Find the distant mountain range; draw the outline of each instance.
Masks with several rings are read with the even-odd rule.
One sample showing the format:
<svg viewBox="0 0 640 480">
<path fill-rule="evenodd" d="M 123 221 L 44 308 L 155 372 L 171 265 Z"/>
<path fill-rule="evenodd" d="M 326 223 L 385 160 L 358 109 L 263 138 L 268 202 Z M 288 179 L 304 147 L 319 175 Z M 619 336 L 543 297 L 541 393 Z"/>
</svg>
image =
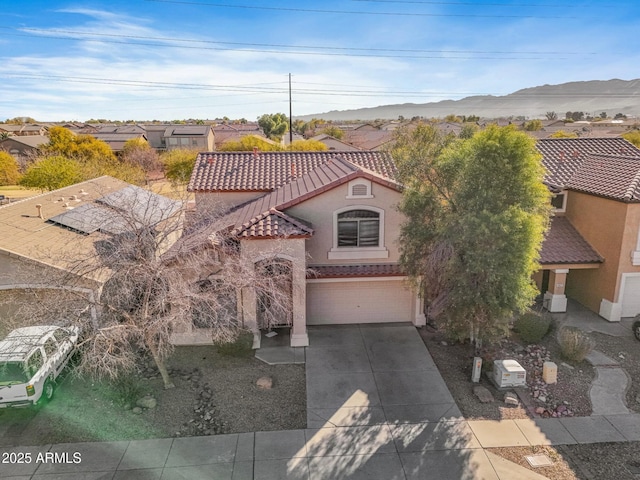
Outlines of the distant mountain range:
<svg viewBox="0 0 640 480">
<path fill-rule="evenodd" d="M 410 119 L 415 116 L 443 118 L 450 114 L 461 115 L 475 115 L 485 118 L 494 118 L 516 116 L 524 116 L 528 118 L 544 118 L 546 112 L 555 111 L 561 120 L 567 111 L 581 111 L 595 116 L 604 111 L 610 116 L 620 113 L 630 116 L 640 116 L 640 79 L 628 80 L 613 79 L 604 81 L 591 81 L 573 82 L 556 85 L 546 85 L 523 89 L 504 96 L 472 96 L 457 100 L 447 100 L 422 104 L 408 103 L 339 111 L 333 111 L 294 117 L 307 121 L 313 118 L 320 118 L 337 121 L 356 120 L 396 119 L 400 116 Z"/>
</svg>

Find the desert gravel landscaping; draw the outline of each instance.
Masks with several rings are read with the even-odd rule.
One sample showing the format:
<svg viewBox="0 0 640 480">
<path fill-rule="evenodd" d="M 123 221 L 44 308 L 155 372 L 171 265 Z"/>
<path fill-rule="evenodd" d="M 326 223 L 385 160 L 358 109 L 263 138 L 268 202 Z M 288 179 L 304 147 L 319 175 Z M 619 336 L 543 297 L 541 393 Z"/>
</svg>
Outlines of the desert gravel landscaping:
<svg viewBox="0 0 640 480">
<path fill-rule="evenodd" d="M 270 366 L 254 358 L 252 350 L 240 356 L 221 355 L 214 346 L 193 347 L 178 347 L 168 363 L 176 387 L 168 390 L 163 389 L 162 381 L 155 371 L 148 369 L 133 376 L 131 383 L 137 387 L 136 398 L 140 399 L 149 393 L 156 401 L 156 406 L 136 413 L 134 401 L 128 402 L 122 399 L 111 382 L 76 378 L 68 374 L 55 393 L 53 401 L 37 411 L 30 409 L 0 410 L 0 446 L 34 445 L 71 442 L 123 440 L 305 428 L 306 424 L 306 394 L 304 365 L 284 365 Z M 274 381 L 271 389 L 260 389 L 255 382 L 262 377 L 269 377 Z"/>
</svg>

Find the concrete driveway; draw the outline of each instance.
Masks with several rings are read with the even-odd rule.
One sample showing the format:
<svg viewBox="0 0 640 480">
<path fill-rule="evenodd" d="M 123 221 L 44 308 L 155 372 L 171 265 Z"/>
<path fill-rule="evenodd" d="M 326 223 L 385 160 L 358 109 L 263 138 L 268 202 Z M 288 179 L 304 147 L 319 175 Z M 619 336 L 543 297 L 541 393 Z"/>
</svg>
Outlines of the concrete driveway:
<svg viewBox="0 0 640 480">
<path fill-rule="evenodd" d="M 437 422 L 443 419 L 455 420 L 463 418 L 416 329 L 411 325 L 383 324 L 379 325 L 327 326 L 309 328 L 310 345 L 306 350 L 307 422 L 308 428 L 365 425 Z"/>
</svg>

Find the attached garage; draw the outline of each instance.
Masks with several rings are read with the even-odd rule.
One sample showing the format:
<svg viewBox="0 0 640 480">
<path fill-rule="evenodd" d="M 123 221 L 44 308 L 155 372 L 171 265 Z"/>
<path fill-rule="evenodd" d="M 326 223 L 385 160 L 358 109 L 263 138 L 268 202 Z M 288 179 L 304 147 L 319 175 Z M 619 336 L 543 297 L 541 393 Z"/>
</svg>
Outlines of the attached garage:
<svg viewBox="0 0 640 480">
<path fill-rule="evenodd" d="M 623 276 L 623 282 L 621 296 L 622 311 L 621 316 L 624 317 L 631 317 L 640 314 L 640 274 L 627 274 Z"/>
<path fill-rule="evenodd" d="M 402 277 L 358 278 L 353 281 L 337 280 L 311 280 L 307 282 L 306 298 L 307 325 L 399 322 L 412 322 L 415 318 L 415 297 Z"/>
</svg>

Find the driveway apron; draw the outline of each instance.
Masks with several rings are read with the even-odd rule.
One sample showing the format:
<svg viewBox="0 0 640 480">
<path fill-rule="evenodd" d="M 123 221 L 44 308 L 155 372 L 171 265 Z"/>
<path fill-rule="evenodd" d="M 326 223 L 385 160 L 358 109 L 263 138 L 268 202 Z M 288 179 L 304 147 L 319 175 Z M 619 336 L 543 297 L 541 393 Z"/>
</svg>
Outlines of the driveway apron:
<svg viewBox="0 0 640 480">
<path fill-rule="evenodd" d="M 318 326 L 309 328 L 310 345 L 306 353 L 307 406 L 308 412 L 307 424 L 309 428 L 414 423 L 463 419 L 434 362 L 415 328 L 409 325 L 388 324 L 368 325 Z"/>
</svg>

